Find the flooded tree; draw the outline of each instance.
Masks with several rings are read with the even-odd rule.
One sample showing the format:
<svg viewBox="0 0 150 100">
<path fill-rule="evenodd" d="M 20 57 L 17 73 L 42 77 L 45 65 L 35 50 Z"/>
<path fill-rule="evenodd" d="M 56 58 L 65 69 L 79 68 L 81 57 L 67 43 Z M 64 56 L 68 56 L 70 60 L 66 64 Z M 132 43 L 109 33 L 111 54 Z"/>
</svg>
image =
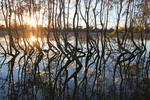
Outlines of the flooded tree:
<svg viewBox="0 0 150 100">
<path fill-rule="evenodd" d="M 149 29 L 149 0 L 139 0 L 141 1 L 133 0 L 11 0 L 1 0 L 1 15 L 4 29 L 0 31 L 0 83 L 0 99 L 35 99 L 39 100 L 43 99 L 62 100 L 85 100 L 114 99 L 119 100 L 142 99 L 146 100 L 150 97 L 149 78 L 150 71 L 149 68 L 150 64 Z"/>
</svg>

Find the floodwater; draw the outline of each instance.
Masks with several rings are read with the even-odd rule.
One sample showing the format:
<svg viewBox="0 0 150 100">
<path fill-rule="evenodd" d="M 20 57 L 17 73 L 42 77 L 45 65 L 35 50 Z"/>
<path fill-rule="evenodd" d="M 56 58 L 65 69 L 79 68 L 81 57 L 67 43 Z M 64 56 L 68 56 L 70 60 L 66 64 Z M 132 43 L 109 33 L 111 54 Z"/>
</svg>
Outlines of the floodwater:
<svg viewBox="0 0 150 100">
<path fill-rule="evenodd" d="M 4 56 L 2 48 L 0 51 L 0 100 L 34 100 L 73 100 L 71 99 L 78 100 L 148 100 L 150 97 L 150 68 L 149 70 L 150 62 L 149 54 L 150 48 L 150 42 L 148 39 L 146 46 L 146 51 L 139 53 L 134 52 L 136 56 L 132 58 L 119 63 L 118 62 L 118 58 L 120 55 L 117 50 L 113 49 L 110 53 L 109 49 L 105 49 L 105 53 L 103 57 L 101 51 L 96 53 L 94 48 L 91 48 L 90 53 L 86 51 L 86 41 L 80 40 L 79 46 L 85 53 L 81 53 L 77 56 L 76 60 L 71 60 L 74 58 L 68 56 L 72 55 L 71 54 L 67 56 L 60 52 L 55 54 L 50 49 L 48 53 L 46 50 L 48 47 L 46 40 L 40 40 L 39 38 L 40 43 L 39 47 L 43 49 L 43 56 L 33 47 L 34 51 L 26 54 L 22 51 L 14 60 L 12 56 Z M 127 46 L 130 51 L 134 49 L 132 45 L 129 40 Z M 6 43 L 4 39 L 0 39 L 0 43 L 6 48 Z M 130 55 L 126 54 L 119 59 L 120 61 L 126 58 L 130 57 Z M 74 39 L 69 39 L 70 43 L 74 45 L 75 44 Z M 111 40 L 111 44 L 115 49 L 116 43 Z M 50 42 L 57 47 L 55 40 Z M 99 43 L 100 50 L 102 50 L 101 43 Z M 20 45 L 23 45 L 23 42 L 21 40 Z M 77 62 L 81 62 L 81 65 Z M 33 43 L 30 44 L 33 45 Z"/>
</svg>

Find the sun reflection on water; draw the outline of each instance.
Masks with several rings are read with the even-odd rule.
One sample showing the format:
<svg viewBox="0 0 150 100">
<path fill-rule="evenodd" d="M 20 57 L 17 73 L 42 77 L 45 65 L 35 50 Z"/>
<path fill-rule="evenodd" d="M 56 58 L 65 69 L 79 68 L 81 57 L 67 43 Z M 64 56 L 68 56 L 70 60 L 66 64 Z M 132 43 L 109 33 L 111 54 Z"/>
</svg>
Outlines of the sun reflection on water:
<svg viewBox="0 0 150 100">
<path fill-rule="evenodd" d="M 35 40 L 37 39 L 33 36 L 29 39 L 33 42 L 37 41 Z"/>
</svg>

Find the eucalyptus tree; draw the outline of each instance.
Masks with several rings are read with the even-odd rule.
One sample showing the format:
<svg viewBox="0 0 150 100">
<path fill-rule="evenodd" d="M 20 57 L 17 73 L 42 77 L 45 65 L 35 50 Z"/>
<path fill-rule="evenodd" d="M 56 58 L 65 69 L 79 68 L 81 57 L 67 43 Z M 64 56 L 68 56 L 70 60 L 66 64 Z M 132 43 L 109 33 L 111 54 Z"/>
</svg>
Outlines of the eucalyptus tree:
<svg viewBox="0 0 150 100">
<path fill-rule="evenodd" d="M 48 93 L 52 96 L 51 99 L 67 99 L 65 98 L 74 99 L 78 99 L 79 94 L 84 94 L 84 99 L 93 98 L 94 95 L 97 99 L 107 99 L 105 94 L 108 91 L 103 91 L 104 93 L 101 93 L 101 90 L 105 90 L 106 80 L 107 75 L 106 70 L 112 68 L 113 72 L 114 85 L 116 77 L 121 77 L 122 82 L 127 76 L 129 67 L 133 64 L 134 59 L 138 63 L 136 64 L 140 63 L 143 53 L 146 49 L 146 43 L 144 39 L 144 35 L 149 26 L 149 4 L 148 0 L 142 0 L 138 1 L 134 0 L 11 0 L 1 0 L 1 9 L 5 24 L 8 33 L 9 39 L 9 44 L 7 43 L 7 39 L 4 34 L 4 37 L 8 48 L 10 49 L 5 49 L 3 45 L 0 42 L 0 46 L 4 52 L 4 56 L 8 54 L 14 56 L 9 62 L 9 76 L 11 81 L 13 81 L 13 69 L 15 65 L 16 57 L 19 57 L 18 66 L 19 64 L 18 79 L 20 81 L 19 75 L 21 71 L 21 80 L 26 81 L 27 71 L 30 71 L 30 77 L 33 81 L 34 85 L 45 83 L 41 81 L 43 76 L 42 76 L 40 71 L 41 67 L 46 69 L 48 72 L 48 81 L 46 80 L 49 87 L 48 89 L 53 90 Z M 134 30 L 137 26 L 146 31 L 142 31 L 141 32 L 139 41 L 135 40 L 135 35 Z M 114 21 L 113 27 L 115 27 L 115 33 L 116 37 L 111 36 L 107 31 L 111 24 L 111 21 Z M 147 59 L 145 71 L 148 79 L 149 64 Z M 27 21 L 31 21 L 34 20 L 35 26 L 29 25 L 30 23 Z M 123 31 L 124 32 L 120 33 L 119 29 L 123 25 Z M 34 41 L 30 40 L 31 35 L 35 37 Z M 73 95 L 70 97 L 65 96 L 66 91 L 68 95 Z M 73 88 L 69 86 L 72 81 L 73 83 Z M 19 52 L 23 52 L 21 56 L 18 56 Z M 93 91 L 89 96 L 88 91 Z M 120 76 L 116 76 L 117 70 Z M 82 43 L 82 40 L 79 39 L 82 38 L 85 42 Z M 5 63 L 6 57 L 2 64 L 3 65 Z M 73 90 L 70 94 L 70 87 Z M 146 58 L 145 54 L 143 58 Z M 121 87 L 123 83 L 121 83 L 120 86 Z M 113 16 L 115 18 L 112 20 Z M 69 69 L 73 69 L 72 71 Z M 101 96 L 102 94 L 104 98 Z"/>
</svg>

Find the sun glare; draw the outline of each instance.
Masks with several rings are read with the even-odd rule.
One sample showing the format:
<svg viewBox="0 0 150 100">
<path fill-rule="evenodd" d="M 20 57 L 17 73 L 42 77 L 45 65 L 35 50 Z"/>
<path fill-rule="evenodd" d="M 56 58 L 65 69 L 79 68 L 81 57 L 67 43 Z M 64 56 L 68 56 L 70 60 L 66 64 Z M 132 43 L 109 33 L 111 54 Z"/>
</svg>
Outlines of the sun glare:
<svg viewBox="0 0 150 100">
<path fill-rule="evenodd" d="M 30 19 L 28 21 L 29 26 L 30 25 L 36 27 L 36 20 Z"/>
<path fill-rule="evenodd" d="M 30 39 L 32 42 L 36 41 L 36 39 L 33 35 Z"/>
</svg>

